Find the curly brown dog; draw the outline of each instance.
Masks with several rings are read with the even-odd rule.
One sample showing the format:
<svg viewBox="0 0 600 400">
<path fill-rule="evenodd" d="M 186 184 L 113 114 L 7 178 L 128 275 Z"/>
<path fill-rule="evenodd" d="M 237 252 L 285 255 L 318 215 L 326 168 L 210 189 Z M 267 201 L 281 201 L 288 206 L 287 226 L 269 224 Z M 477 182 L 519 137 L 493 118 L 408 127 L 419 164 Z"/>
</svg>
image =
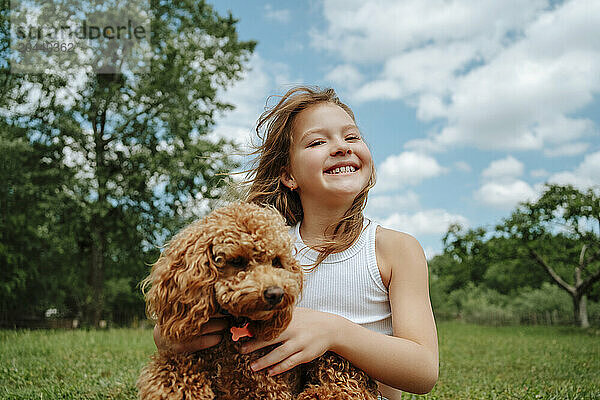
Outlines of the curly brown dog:
<svg viewBox="0 0 600 400">
<path fill-rule="evenodd" d="M 151 285 L 146 297 L 149 316 L 158 323 L 163 337 L 172 342 L 184 342 L 200 335 L 200 327 L 217 313 L 230 314 L 233 335 L 243 331 L 254 337 L 269 340 L 276 338 L 290 323 L 295 303 L 302 290 L 302 269 L 293 256 L 293 245 L 285 222 L 276 210 L 245 203 L 236 203 L 216 210 L 204 218 L 188 226 L 173 237 L 155 264 L 146 282 Z M 273 347 L 262 349 L 249 354 L 239 354 L 237 343 L 227 334 L 218 345 L 195 353 L 158 352 L 142 371 L 137 383 L 140 398 L 146 400 L 162 399 L 166 400 L 217 399 L 237 400 L 250 399 L 376 399 L 376 384 L 363 372 L 333 353 L 329 353 L 300 368 L 271 377 L 264 372 L 252 372 L 250 363 L 270 351 Z"/>
</svg>

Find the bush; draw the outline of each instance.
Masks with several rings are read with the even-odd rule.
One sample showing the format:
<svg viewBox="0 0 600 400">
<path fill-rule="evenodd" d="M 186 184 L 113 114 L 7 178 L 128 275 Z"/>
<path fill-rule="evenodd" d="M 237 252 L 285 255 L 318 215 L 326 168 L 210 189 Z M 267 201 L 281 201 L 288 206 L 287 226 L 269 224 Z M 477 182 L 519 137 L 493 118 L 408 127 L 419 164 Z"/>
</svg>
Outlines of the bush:
<svg viewBox="0 0 600 400">
<path fill-rule="evenodd" d="M 589 321 L 591 325 L 600 326 L 600 302 L 590 302 L 589 299 L 587 305 L 588 315 Z"/>
<path fill-rule="evenodd" d="M 106 281 L 105 288 L 106 309 L 107 315 L 113 326 L 136 326 L 141 321 L 145 320 L 145 304 L 141 291 L 133 281 L 129 278 L 122 278 L 118 279 L 111 279 Z"/>
<path fill-rule="evenodd" d="M 431 294 L 432 304 L 436 318 L 443 320 L 458 319 L 474 323 L 492 325 L 527 324 L 558 325 L 568 325 L 573 324 L 573 307 L 571 298 L 566 292 L 555 285 L 546 282 L 538 289 L 524 288 L 512 295 L 504 295 L 493 289 L 470 282 L 464 287 L 447 293 L 442 290 L 443 285 L 434 283 L 431 288 Z M 600 326 L 600 303 L 588 300 L 587 305 L 589 321 L 591 325 Z"/>
<path fill-rule="evenodd" d="M 498 325 L 503 325 L 518 322 L 509 306 L 510 298 L 494 290 L 482 286 L 478 286 L 471 282 L 464 287 L 453 291 L 449 293 L 440 293 L 437 289 L 432 287 L 432 304 L 436 317 L 443 319 L 460 319 L 468 322 Z"/>
<path fill-rule="evenodd" d="M 555 285 L 548 283 L 543 283 L 540 289 L 534 289 L 526 288 L 520 291 L 512 301 L 512 308 L 518 316 L 521 323 L 538 324 L 569 324 L 573 322 L 573 307 L 571 298 L 566 292 Z"/>
<path fill-rule="evenodd" d="M 487 288 L 470 283 L 466 287 L 453 292 L 450 296 L 458 306 L 460 318 L 467 322 L 496 325 L 503 325 L 515 323 L 516 321 L 512 311 L 508 304 L 509 298 L 492 289 Z"/>
</svg>

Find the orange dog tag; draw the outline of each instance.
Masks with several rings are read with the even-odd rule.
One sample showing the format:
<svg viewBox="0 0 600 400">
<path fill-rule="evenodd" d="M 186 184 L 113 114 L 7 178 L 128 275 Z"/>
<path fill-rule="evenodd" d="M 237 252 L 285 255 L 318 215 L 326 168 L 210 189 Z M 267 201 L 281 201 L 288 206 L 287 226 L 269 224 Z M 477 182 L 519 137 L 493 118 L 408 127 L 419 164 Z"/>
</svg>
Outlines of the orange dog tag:
<svg viewBox="0 0 600 400">
<path fill-rule="evenodd" d="M 230 331 L 232 334 L 232 339 L 233 341 L 237 341 L 241 338 L 246 337 L 253 337 L 252 333 L 248 330 L 248 323 L 247 323 L 242 327 L 231 327 Z"/>
</svg>

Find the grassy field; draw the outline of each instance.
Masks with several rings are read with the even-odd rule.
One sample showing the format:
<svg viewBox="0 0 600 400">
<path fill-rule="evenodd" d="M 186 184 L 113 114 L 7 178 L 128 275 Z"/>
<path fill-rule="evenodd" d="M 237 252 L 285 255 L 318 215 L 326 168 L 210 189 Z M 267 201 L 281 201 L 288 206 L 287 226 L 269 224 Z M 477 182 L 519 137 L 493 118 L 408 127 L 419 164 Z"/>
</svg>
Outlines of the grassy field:
<svg viewBox="0 0 600 400">
<path fill-rule="evenodd" d="M 488 327 L 448 322 L 439 324 L 441 366 L 440 379 L 432 392 L 426 396 L 404 395 L 402 399 L 600 399 L 600 330 L 594 329 L 584 332 L 575 328 L 553 327 Z M 0 399 L 134 399 L 136 394 L 134 385 L 138 372 L 154 349 L 150 330 L 124 329 L 100 331 L 0 331 Z"/>
</svg>

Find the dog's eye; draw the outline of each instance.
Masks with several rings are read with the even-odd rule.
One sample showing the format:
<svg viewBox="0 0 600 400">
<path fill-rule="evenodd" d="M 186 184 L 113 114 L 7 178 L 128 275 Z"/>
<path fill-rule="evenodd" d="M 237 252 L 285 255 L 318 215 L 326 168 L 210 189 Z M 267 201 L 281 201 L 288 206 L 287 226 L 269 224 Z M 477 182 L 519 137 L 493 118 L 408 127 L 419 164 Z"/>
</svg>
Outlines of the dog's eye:
<svg viewBox="0 0 600 400">
<path fill-rule="evenodd" d="M 214 263 L 217 265 L 222 266 L 224 262 L 224 257 L 221 255 L 215 255 L 213 258 Z"/>
<path fill-rule="evenodd" d="M 272 261 L 272 265 L 275 267 L 282 267 L 281 261 L 279 257 L 275 257 Z"/>
<path fill-rule="evenodd" d="M 243 257 L 237 257 L 235 258 L 230 260 L 229 263 L 230 264 L 234 267 L 238 268 L 242 268 L 246 266 L 247 264 L 247 260 Z"/>
</svg>

